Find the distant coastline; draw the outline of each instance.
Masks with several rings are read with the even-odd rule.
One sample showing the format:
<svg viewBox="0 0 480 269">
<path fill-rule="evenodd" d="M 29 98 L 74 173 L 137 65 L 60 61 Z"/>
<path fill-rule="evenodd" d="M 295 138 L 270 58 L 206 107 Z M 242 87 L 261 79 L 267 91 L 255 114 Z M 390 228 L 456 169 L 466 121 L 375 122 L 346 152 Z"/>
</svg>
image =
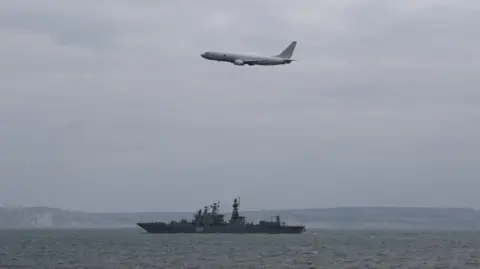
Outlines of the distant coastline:
<svg viewBox="0 0 480 269">
<path fill-rule="evenodd" d="M 338 229 L 399 229 L 458 230 L 480 230 L 480 211 L 467 208 L 424 208 L 402 207 L 338 207 L 340 208 L 314 209 L 268 210 L 254 211 L 242 211 L 248 220 L 257 221 L 263 219 L 270 219 L 277 214 L 289 224 L 304 224 L 309 228 Z M 162 221 L 179 220 L 183 218 L 191 219 L 194 212 L 149 212 L 127 213 L 91 213 L 65 210 L 57 208 L 39 207 L 24 207 L 4 208 L 0 207 L 0 229 L 75 229 L 134 228 L 137 221 Z M 225 211 L 227 217 L 231 214 Z"/>
</svg>

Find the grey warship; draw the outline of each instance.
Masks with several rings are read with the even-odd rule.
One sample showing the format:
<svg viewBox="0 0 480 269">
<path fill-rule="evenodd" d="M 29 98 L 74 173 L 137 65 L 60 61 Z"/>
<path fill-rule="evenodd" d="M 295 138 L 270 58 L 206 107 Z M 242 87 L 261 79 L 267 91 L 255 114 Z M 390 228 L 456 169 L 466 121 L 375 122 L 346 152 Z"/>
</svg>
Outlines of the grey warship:
<svg viewBox="0 0 480 269">
<path fill-rule="evenodd" d="M 160 222 L 140 222 L 136 224 L 148 233 L 164 234 L 179 233 L 228 233 L 239 234 L 246 233 L 269 234 L 297 234 L 305 232 L 305 225 L 296 225 L 290 226 L 280 221 L 280 217 L 276 215 L 276 221 L 260 221 L 259 223 L 247 222 L 244 216 L 240 216 L 238 210 L 240 203 L 240 199 L 235 198 L 233 204 L 233 208 L 231 217 L 229 221 L 224 221 L 224 214 L 219 214 L 219 203 L 214 203 L 210 206 L 213 211 L 209 212 L 209 208 L 206 205 L 202 213 L 202 208 L 196 212 L 192 221 L 187 221 L 185 218 L 180 221 Z"/>
</svg>

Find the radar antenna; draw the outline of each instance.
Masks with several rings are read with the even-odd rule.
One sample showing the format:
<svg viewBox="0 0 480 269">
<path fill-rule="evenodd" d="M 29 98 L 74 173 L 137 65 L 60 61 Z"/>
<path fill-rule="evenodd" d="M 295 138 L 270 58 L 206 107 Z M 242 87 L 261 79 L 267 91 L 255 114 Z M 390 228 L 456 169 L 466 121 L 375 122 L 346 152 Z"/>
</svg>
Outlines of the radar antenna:
<svg viewBox="0 0 480 269">
<path fill-rule="evenodd" d="M 212 209 L 212 214 L 216 214 L 218 212 L 219 208 L 219 201 L 218 203 L 214 203 L 210 206 Z"/>
</svg>

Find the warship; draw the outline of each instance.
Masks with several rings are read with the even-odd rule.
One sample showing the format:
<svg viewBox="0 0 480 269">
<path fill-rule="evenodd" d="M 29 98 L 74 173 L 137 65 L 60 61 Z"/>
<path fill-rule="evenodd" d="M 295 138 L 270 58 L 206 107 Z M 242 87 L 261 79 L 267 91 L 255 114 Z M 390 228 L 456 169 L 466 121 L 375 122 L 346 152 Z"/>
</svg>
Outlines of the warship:
<svg viewBox="0 0 480 269">
<path fill-rule="evenodd" d="M 240 216 L 238 210 L 240 203 L 240 199 L 235 198 L 233 204 L 233 210 L 229 221 L 224 221 L 224 214 L 219 214 L 219 203 L 214 203 L 210 206 L 212 210 L 209 213 L 209 207 L 205 206 L 203 210 L 199 209 L 194 215 L 193 220 L 189 221 L 183 218 L 181 221 L 159 222 L 140 222 L 136 224 L 148 233 L 160 233 L 164 234 L 179 233 L 233 233 L 237 234 L 244 233 L 282 234 L 297 234 L 305 232 L 305 225 L 298 225 L 290 226 L 280 221 L 280 217 L 276 215 L 276 221 L 261 221 L 257 223 L 247 222 L 244 216 Z"/>
</svg>

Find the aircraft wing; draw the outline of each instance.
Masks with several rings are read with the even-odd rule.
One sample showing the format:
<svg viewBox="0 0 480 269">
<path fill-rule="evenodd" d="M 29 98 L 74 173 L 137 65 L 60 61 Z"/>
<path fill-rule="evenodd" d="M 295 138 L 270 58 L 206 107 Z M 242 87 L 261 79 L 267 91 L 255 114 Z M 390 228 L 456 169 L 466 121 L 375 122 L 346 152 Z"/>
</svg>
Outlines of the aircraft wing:
<svg viewBox="0 0 480 269">
<path fill-rule="evenodd" d="M 255 60 L 240 60 L 246 64 L 256 64 L 260 62 L 261 61 Z"/>
</svg>

